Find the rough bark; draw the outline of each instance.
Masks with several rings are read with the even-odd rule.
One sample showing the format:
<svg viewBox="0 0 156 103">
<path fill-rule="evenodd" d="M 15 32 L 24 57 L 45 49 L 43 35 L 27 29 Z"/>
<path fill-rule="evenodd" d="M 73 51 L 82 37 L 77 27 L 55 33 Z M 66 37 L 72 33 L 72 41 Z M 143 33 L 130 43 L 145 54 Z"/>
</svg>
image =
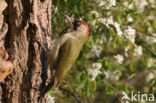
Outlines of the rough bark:
<svg viewBox="0 0 156 103">
<path fill-rule="evenodd" d="M 47 49 L 49 45 L 50 47 L 51 33 L 51 4 L 52 0 L 6 0 L 6 1 L 8 5 L 7 9 L 4 14 L 5 21 L 8 25 L 8 31 L 6 36 L 3 41 L 5 41 L 3 45 L 7 51 L 9 56 L 9 62 L 10 60 L 13 64 L 14 68 L 13 67 L 13 72 L 6 78 L 4 82 L 0 84 L 0 103 L 45 103 L 46 101 L 46 97 L 42 98 L 42 100 L 39 100 L 40 92 L 45 86 L 45 85 L 48 80 L 48 67 L 46 62 L 47 58 L 46 59 L 46 54 L 41 44 L 43 44 Z M 2 22 L 1 18 L 0 22 Z M 0 6 L 1 8 L 1 3 Z M 2 28 L 1 26 L 0 29 Z"/>
<path fill-rule="evenodd" d="M 0 9 L 0 82 L 2 82 L 6 77 L 7 76 L 12 72 L 13 68 L 13 64 L 9 61 L 7 61 L 8 59 L 8 54 L 4 47 L 4 39 L 6 35 L 8 30 L 8 26 L 6 22 L 5 24 L 3 12 L 6 8 L 7 7 L 7 3 L 3 0 L 1 0 L 0 3 L 1 4 Z"/>
</svg>

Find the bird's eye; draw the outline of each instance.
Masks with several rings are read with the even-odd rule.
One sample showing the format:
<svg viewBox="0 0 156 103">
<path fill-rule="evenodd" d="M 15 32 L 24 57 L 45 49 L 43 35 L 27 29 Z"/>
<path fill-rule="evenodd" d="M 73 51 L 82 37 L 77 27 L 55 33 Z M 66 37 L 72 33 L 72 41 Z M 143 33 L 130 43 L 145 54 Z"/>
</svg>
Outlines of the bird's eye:
<svg viewBox="0 0 156 103">
<path fill-rule="evenodd" d="M 72 21 L 74 28 L 74 30 L 78 30 L 77 29 L 81 24 L 81 22 L 76 20 L 75 19 L 73 23 Z"/>
<path fill-rule="evenodd" d="M 81 22 L 78 21 L 77 24 L 79 27 L 81 24 Z"/>
</svg>

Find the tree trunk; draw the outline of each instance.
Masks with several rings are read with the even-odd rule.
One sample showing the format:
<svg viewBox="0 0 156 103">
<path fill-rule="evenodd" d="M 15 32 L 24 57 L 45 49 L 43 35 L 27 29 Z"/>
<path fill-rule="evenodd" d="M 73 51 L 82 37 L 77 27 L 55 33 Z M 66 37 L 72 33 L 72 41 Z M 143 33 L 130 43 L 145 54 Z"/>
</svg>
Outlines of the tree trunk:
<svg viewBox="0 0 156 103">
<path fill-rule="evenodd" d="M 47 58 L 46 53 L 41 44 L 42 44 L 47 48 L 50 46 L 51 34 L 51 0 L 6 0 L 6 1 L 8 5 L 7 10 L 3 11 L 4 19 L 0 19 L 0 23 L 3 22 L 8 24 L 8 31 L 5 38 L 4 39 L 4 46 L 7 51 L 9 56 L 8 60 L 12 62 L 14 67 L 12 73 L 6 78 L 4 82 L 0 84 L 0 103 L 45 103 L 46 101 L 46 97 L 42 98 L 42 100 L 39 100 L 40 92 L 45 86 L 47 81 L 49 80 L 50 75 L 48 75 L 48 66 L 46 62 Z M 1 2 L 0 4 L 0 8 L 2 6 Z M 0 29 L 2 28 L 1 26 Z"/>
</svg>

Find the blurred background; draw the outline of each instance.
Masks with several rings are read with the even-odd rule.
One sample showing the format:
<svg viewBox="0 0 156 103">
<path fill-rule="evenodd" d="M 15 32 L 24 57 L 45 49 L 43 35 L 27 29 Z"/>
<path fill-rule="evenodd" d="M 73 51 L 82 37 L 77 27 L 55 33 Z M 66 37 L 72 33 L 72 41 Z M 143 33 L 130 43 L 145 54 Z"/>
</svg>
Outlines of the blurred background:
<svg viewBox="0 0 156 103">
<path fill-rule="evenodd" d="M 147 95 L 152 94 L 156 95 L 156 0 L 53 0 L 52 9 L 52 27 L 53 39 L 59 38 L 64 33 L 68 32 L 69 27 L 68 23 L 63 20 L 65 19 L 61 16 L 61 12 L 66 14 L 73 19 L 81 19 L 85 21 L 89 26 L 90 30 L 90 35 L 82 50 L 78 59 L 70 71 L 70 73 L 61 84 L 59 88 L 51 92 L 50 90 L 49 103 L 112 103 L 134 103 L 130 101 L 120 101 L 123 95 L 123 91 L 130 96 L 132 91 L 139 94 L 146 93 Z M 146 102 L 135 102 L 138 103 L 148 103 Z M 156 97 L 154 102 L 151 103 L 156 103 Z"/>
</svg>

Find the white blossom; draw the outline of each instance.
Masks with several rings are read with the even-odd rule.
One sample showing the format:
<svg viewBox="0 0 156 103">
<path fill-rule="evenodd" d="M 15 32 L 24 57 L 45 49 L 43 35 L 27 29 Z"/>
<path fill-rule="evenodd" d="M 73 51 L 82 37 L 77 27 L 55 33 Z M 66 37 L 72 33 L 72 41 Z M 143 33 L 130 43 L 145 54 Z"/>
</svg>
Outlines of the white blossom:
<svg viewBox="0 0 156 103">
<path fill-rule="evenodd" d="M 113 39 L 112 35 L 109 39 L 110 43 Z"/>
<path fill-rule="evenodd" d="M 151 58 L 147 60 L 147 65 L 149 68 L 153 66 L 156 66 L 156 59 L 152 58 Z"/>
<path fill-rule="evenodd" d="M 94 69 L 100 69 L 102 66 L 102 64 L 100 63 L 93 63 L 92 66 Z"/>
<path fill-rule="evenodd" d="M 95 25 L 97 21 L 95 20 L 94 20 L 91 22 L 94 27 L 95 27 Z"/>
<path fill-rule="evenodd" d="M 148 32 L 151 32 L 149 33 L 153 32 L 153 27 L 151 26 L 148 27 Z"/>
<path fill-rule="evenodd" d="M 105 37 L 103 36 L 95 41 L 99 44 L 103 44 L 104 40 L 103 38 Z"/>
<path fill-rule="evenodd" d="M 109 70 L 105 70 L 107 71 L 104 71 L 105 78 L 107 79 L 111 79 L 112 81 L 113 77 L 113 73 Z"/>
<path fill-rule="evenodd" d="M 55 97 L 52 97 L 49 93 L 47 97 L 47 102 L 45 103 L 55 103 L 55 99 L 54 101 Z"/>
<path fill-rule="evenodd" d="M 125 56 L 128 57 L 128 53 L 127 53 L 130 48 L 130 46 L 126 46 L 128 47 L 125 47 Z"/>
<path fill-rule="evenodd" d="M 99 57 L 100 53 L 101 55 L 102 49 L 99 45 L 94 44 L 96 45 L 93 45 L 92 49 L 91 50 L 92 53 L 96 54 L 97 57 Z"/>
<path fill-rule="evenodd" d="M 116 29 L 117 33 L 117 35 L 121 36 L 123 33 L 121 30 L 120 25 L 116 22 L 114 22 L 114 25 Z"/>
<path fill-rule="evenodd" d="M 154 37 L 156 37 L 156 33 L 154 33 L 150 34 Z"/>
<path fill-rule="evenodd" d="M 102 36 L 103 41 L 106 42 L 107 39 L 106 36 Z"/>
<path fill-rule="evenodd" d="M 116 6 L 116 0 L 107 0 L 108 3 L 106 9 L 108 9 L 112 6 Z"/>
<path fill-rule="evenodd" d="M 133 43 L 135 43 L 135 38 L 136 30 L 132 28 L 129 26 L 128 27 L 128 28 L 124 30 L 125 36 L 125 37 L 131 41 Z"/>
<path fill-rule="evenodd" d="M 156 2 L 155 0 L 149 0 L 149 2 L 153 8 L 154 6 L 155 8 Z"/>
<path fill-rule="evenodd" d="M 123 64 L 122 63 L 124 59 L 123 56 L 118 54 L 119 55 L 114 56 L 114 57 L 119 64 Z"/>
<path fill-rule="evenodd" d="M 116 27 L 117 35 L 121 36 L 123 33 L 121 30 L 120 25 L 119 23 L 113 21 L 113 17 L 111 15 L 110 17 L 105 19 L 105 18 L 103 19 L 99 19 L 99 23 L 100 22 L 104 24 L 109 28 L 111 27 L 108 25 L 111 25 L 109 24 L 114 25 L 115 29 Z"/>
<path fill-rule="evenodd" d="M 99 12 L 95 11 L 92 11 L 91 14 L 95 14 L 96 17 L 99 17 Z"/>
<path fill-rule="evenodd" d="M 152 15 L 147 16 L 148 20 L 154 20 L 156 17 L 154 14 L 150 14 Z"/>
<path fill-rule="evenodd" d="M 124 3 L 123 1 L 123 4 L 126 8 L 131 9 L 135 8 L 134 7 L 133 3 L 129 4 L 128 3 L 126 0 Z"/>
<path fill-rule="evenodd" d="M 115 80 L 119 80 L 119 79 L 121 75 L 121 71 L 120 70 L 116 70 L 112 72 L 113 71 L 107 70 L 103 72 L 106 78 L 106 79 Z"/>
<path fill-rule="evenodd" d="M 126 7 L 128 6 L 128 2 L 126 1 L 122 3 L 124 4 L 123 5 Z"/>
<path fill-rule="evenodd" d="M 98 20 L 99 22 L 105 24 L 109 29 L 109 25 L 112 24 L 113 25 L 114 24 L 113 17 L 111 16 L 108 18 L 99 18 Z"/>
<path fill-rule="evenodd" d="M 97 20 L 101 23 L 106 24 L 106 19 L 104 18 L 100 18 Z"/>
<path fill-rule="evenodd" d="M 146 0 L 135 0 L 135 4 L 136 6 L 139 10 L 139 12 L 143 12 L 145 6 L 149 4 L 148 3 Z"/>
<path fill-rule="evenodd" d="M 148 36 L 146 36 L 145 39 L 149 44 L 152 43 L 156 43 L 156 37 Z M 156 34 L 151 34 L 154 35 Z"/>
<path fill-rule="evenodd" d="M 149 0 L 150 3 L 155 4 L 156 2 L 155 0 Z"/>
<path fill-rule="evenodd" d="M 133 3 L 132 3 L 130 4 L 129 4 L 128 8 L 131 9 L 135 8 L 134 7 Z"/>
<path fill-rule="evenodd" d="M 116 6 L 116 0 L 107 0 L 111 6 Z"/>
<path fill-rule="evenodd" d="M 99 4 L 99 6 L 103 6 L 107 3 L 103 0 L 97 0 L 97 1 Z"/>
<path fill-rule="evenodd" d="M 133 22 L 133 18 L 130 16 L 129 15 L 127 19 L 128 21 L 129 22 Z"/>
<path fill-rule="evenodd" d="M 142 56 L 143 52 L 142 50 L 142 46 L 139 46 L 135 45 L 134 52 L 134 56 L 138 57 Z"/>
<path fill-rule="evenodd" d="M 152 26 L 149 26 L 148 28 L 148 32 L 152 35 L 150 36 L 146 36 L 145 39 L 149 44 L 152 43 L 156 43 L 156 33 L 153 33 L 153 29 L 154 30 Z"/>
<path fill-rule="evenodd" d="M 148 82 L 155 77 L 155 74 L 153 72 L 149 72 L 147 76 L 146 77 L 146 81 Z"/>
<path fill-rule="evenodd" d="M 111 15 L 110 17 L 106 19 L 106 25 L 108 28 L 111 23 L 113 25 L 114 24 L 113 17 Z"/>
<path fill-rule="evenodd" d="M 96 0 L 96 1 L 99 5 L 100 6 L 105 6 L 106 9 L 108 9 L 113 6 L 116 6 L 116 0 L 105 0 L 107 1 L 103 0 Z"/>
<path fill-rule="evenodd" d="M 54 10 L 55 15 L 58 11 L 58 7 L 55 7 Z"/>
<path fill-rule="evenodd" d="M 100 70 L 100 69 L 102 66 L 102 64 L 100 63 L 93 63 L 91 68 L 88 69 L 88 73 L 91 77 L 91 81 L 94 81 L 98 75 L 102 73 Z"/>
</svg>

